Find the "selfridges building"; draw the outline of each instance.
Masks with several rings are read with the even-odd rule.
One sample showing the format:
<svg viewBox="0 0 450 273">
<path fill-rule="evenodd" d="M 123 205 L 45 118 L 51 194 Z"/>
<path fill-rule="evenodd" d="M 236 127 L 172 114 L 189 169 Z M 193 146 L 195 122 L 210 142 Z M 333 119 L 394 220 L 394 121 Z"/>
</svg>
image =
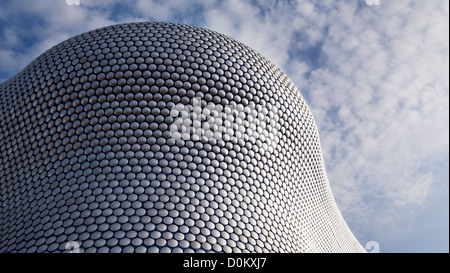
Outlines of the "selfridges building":
<svg viewBox="0 0 450 273">
<path fill-rule="evenodd" d="M 365 252 L 345 223 L 336 205 L 326 176 L 317 129 L 313 116 L 297 88 L 278 67 L 247 46 L 222 34 L 192 26 L 168 23 L 130 23 L 110 26 L 88 32 L 69 39 L 49 49 L 19 73 L 0 84 L 0 252 Z"/>
</svg>

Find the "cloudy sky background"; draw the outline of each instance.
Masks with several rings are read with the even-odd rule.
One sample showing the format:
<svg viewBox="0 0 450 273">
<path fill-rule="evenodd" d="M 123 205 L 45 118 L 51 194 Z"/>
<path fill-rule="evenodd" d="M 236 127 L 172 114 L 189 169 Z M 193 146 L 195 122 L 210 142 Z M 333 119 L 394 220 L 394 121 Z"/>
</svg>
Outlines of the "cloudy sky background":
<svg viewBox="0 0 450 273">
<path fill-rule="evenodd" d="M 247 44 L 275 63 L 293 80 L 310 106 L 318 126 L 329 180 L 337 203 L 350 228 L 364 247 L 367 241 L 378 241 L 381 252 L 449 252 L 449 2 L 445 0 L 417 1 L 381 0 L 379 5 L 368 5 L 365 0 L 278 1 L 268 0 L 241 1 L 231 0 L 104 1 L 80 0 L 80 5 L 67 5 L 65 0 L 33 1 L 18 0 L 12 1 L 0 0 L 0 82 L 14 75 L 47 49 L 75 35 L 97 28 L 117 23 L 141 21 L 166 21 L 190 24 L 221 32 Z"/>
</svg>

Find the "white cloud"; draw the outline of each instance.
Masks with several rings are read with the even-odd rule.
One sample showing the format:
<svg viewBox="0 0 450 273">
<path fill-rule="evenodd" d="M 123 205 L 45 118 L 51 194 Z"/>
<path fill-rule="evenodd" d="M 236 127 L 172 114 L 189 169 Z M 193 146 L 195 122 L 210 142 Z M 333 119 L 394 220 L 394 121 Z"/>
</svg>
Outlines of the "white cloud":
<svg viewBox="0 0 450 273">
<path fill-rule="evenodd" d="M 389 226 L 389 233 L 404 234 L 403 227 L 412 221 L 416 212 L 426 205 L 435 190 L 438 174 L 428 165 L 448 159 L 448 24 L 448 2 L 436 1 L 430 5 L 408 1 L 400 3 L 383 2 L 381 6 L 365 8 L 357 12 L 347 5 L 339 3 L 329 16 L 330 28 L 323 45 L 323 52 L 326 56 L 326 65 L 312 72 L 307 89 L 310 94 L 312 111 L 317 120 L 330 180 L 340 208 L 354 226 L 381 234 Z M 334 109 L 339 109 L 335 120 L 329 118 Z"/>
</svg>

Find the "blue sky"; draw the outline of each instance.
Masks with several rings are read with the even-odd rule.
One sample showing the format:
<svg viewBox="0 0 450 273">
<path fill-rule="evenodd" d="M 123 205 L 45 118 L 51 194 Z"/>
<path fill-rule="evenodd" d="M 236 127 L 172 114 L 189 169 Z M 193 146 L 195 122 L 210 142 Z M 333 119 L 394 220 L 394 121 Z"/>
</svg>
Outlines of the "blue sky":
<svg viewBox="0 0 450 273">
<path fill-rule="evenodd" d="M 449 3 L 445 0 L 421 1 L 381 0 L 379 5 L 367 5 L 365 0 L 280 1 L 194 0 L 189 1 L 173 0 L 160 0 L 108 1 L 80 0 L 80 5 L 67 5 L 65 0 L 10 1 L 0 0 L 0 82 L 14 75 L 47 49 L 75 35 L 97 28 L 117 23 L 141 21 L 166 21 L 190 24 L 220 32 L 243 42 L 258 51 L 279 66 L 293 81 L 309 104 L 318 125 L 327 174 L 337 203 L 350 228 L 363 246 L 369 241 L 378 241 L 381 252 L 449 252 L 449 16 Z"/>
</svg>

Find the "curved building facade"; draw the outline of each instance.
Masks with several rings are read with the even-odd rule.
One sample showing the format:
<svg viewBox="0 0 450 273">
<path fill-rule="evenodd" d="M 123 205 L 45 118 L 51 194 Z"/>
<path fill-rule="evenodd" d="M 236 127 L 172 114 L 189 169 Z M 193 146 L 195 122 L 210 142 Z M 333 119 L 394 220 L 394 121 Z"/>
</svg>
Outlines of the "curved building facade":
<svg viewBox="0 0 450 273">
<path fill-rule="evenodd" d="M 0 84 L 0 252 L 364 252 L 343 219 L 335 203 L 325 172 L 317 129 L 312 114 L 297 88 L 278 67 L 247 46 L 224 35 L 198 27 L 167 23 L 131 23 L 110 26 L 88 32 L 64 41 L 45 52 L 19 73 Z"/>
</svg>

